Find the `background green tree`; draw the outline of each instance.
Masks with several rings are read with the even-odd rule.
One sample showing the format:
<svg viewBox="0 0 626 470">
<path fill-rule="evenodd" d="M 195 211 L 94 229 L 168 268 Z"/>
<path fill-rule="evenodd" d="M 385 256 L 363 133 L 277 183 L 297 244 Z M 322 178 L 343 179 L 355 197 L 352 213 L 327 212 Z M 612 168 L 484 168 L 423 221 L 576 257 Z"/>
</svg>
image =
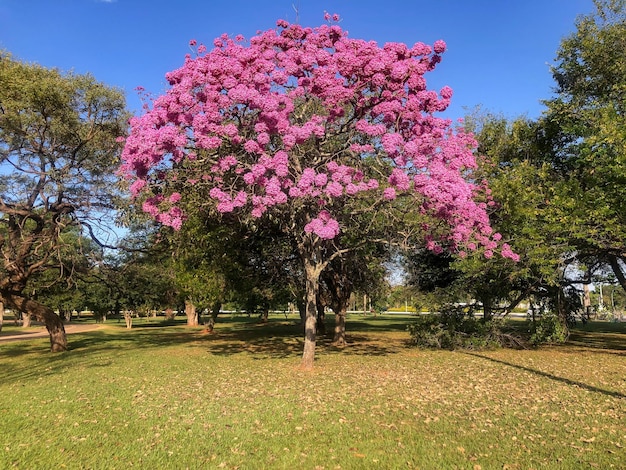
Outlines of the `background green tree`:
<svg viewBox="0 0 626 470">
<path fill-rule="evenodd" d="M 562 216 L 564 225 L 572 228 L 572 240 L 578 256 L 591 264 L 595 261 L 610 265 L 621 285 L 626 289 L 626 280 L 623 263 L 626 259 L 626 206 L 623 202 L 626 197 L 626 62 L 623 57 L 626 46 L 626 2 L 622 0 L 595 0 L 595 12 L 577 19 L 575 32 L 562 41 L 552 72 L 556 83 L 555 96 L 546 102 L 545 123 L 559 132 L 553 151 L 553 164 L 567 185 L 567 201 Z"/>
<path fill-rule="evenodd" d="M 125 134 L 128 119 L 123 92 L 98 82 L 90 75 L 63 74 L 59 71 L 17 61 L 5 53 L 0 53 L 0 250 L 2 257 L 0 268 L 0 302 L 19 311 L 29 314 L 46 325 L 53 351 L 67 350 L 67 341 L 62 321 L 51 308 L 29 297 L 26 290 L 30 280 L 62 263 L 60 246 L 63 242 L 61 235 L 71 226 L 76 226 L 95 237 L 102 228 L 109 225 L 106 217 L 115 206 L 117 182 L 116 171 L 120 149 L 119 137 Z"/>
</svg>

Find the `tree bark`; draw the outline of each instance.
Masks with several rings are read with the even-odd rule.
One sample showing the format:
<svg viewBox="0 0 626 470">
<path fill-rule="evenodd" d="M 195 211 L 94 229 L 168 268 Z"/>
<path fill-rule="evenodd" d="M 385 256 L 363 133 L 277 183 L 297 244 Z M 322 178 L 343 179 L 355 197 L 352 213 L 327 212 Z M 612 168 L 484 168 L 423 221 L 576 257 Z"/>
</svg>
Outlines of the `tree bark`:
<svg viewBox="0 0 626 470">
<path fill-rule="evenodd" d="M 609 255 L 609 261 L 612 269 L 621 287 L 626 291 L 626 276 L 622 270 L 620 265 L 619 260 L 616 255 Z"/>
<path fill-rule="evenodd" d="M 3 302 L 0 302 L 0 333 L 2 330 L 4 318 L 4 306 Z"/>
<path fill-rule="evenodd" d="M 335 314 L 335 325 L 334 332 L 333 345 L 338 347 L 342 347 L 346 346 L 346 327 L 345 329 L 346 313 L 347 309 L 345 307 L 343 310 Z"/>
<path fill-rule="evenodd" d="M 306 295 L 305 318 L 304 345 L 302 360 L 302 368 L 306 370 L 312 369 L 314 364 L 316 341 L 317 311 L 317 295 L 319 287 L 319 271 L 313 263 L 308 263 L 305 267 L 306 281 L 305 279 Z"/>
<path fill-rule="evenodd" d="M 22 326 L 23 328 L 27 328 L 31 327 L 31 319 L 32 321 L 31 314 L 28 312 L 22 312 L 21 318 L 22 320 Z"/>
<path fill-rule="evenodd" d="M 482 298 L 483 312 L 483 320 L 486 322 L 491 320 L 493 316 L 492 304 L 492 300 L 490 296 L 486 296 Z"/>
<path fill-rule="evenodd" d="M 306 370 L 312 369 L 315 358 L 315 346 L 317 322 L 317 295 L 319 275 L 315 273 L 313 266 L 305 266 L 306 276 L 306 301 L 304 327 L 304 350 L 302 354 L 302 368 Z"/>
<path fill-rule="evenodd" d="M 170 321 L 175 319 L 175 311 L 171 308 L 167 308 L 165 311 L 165 318 Z"/>
<path fill-rule="evenodd" d="M 222 305 L 220 301 L 216 301 L 213 306 L 211 312 L 211 314 L 207 327 L 208 332 L 213 332 L 217 319 L 218 316 Z"/>
<path fill-rule="evenodd" d="M 320 300 L 318 294 L 318 299 L 316 307 L 317 309 L 317 321 L 316 328 L 320 335 L 326 335 L 325 318 L 325 306 Z"/>
<path fill-rule="evenodd" d="M 339 347 L 344 347 L 346 344 L 346 316 L 352 292 L 352 285 L 344 262 L 332 264 L 330 271 L 325 271 L 321 276 L 328 290 L 328 294 L 330 299 L 330 306 L 335 314 L 335 324 L 333 341 L 333 345 Z"/>
<path fill-rule="evenodd" d="M 298 305 L 298 310 L 300 318 L 300 324 L 304 326 L 306 319 L 306 299 L 302 299 L 302 301 L 299 301 L 297 307 Z"/>
<path fill-rule="evenodd" d="M 198 316 L 196 307 L 191 300 L 185 300 L 185 313 L 187 317 L 187 326 L 198 326 Z"/>
<path fill-rule="evenodd" d="M 269 307 L 265 306 L 264 306 L 262 310 L 261 315 L 260 317 L 263 323 L 267 323 L 269 320 Z"/>
<path fill-rule="evenodd" d="M 124 311 L 124 317 L 127 330 L 128 329 L 132 329 L 132 319 L 133 311 L 127 310 Z"/>
<path fill-rule="evenodd" d="M 558 287 L 556 295 L 557 295 L 556 304 L 557 315 L 562 325 L 566 332 L 567 337 L 569 337 L 569 331 L 570 331 L 568 319 L 568 313 L 565 301 L 565 293 L 562 287 Z"/>
<path fill-rule="evenodd" d="M 66 334 L 63 322 L 59 316 L 50 308 L 38 302 L 19 295 L 11 294 L 3 294 L 2 300 L 12 307 L 22 312 L 25 325 L 27 317 L 30 321 L 31 316 L 45 325 L 49 335 L 51 347 L 51 352 L 58 352 L 67 351 L 68 347 Z"/>
</svg>

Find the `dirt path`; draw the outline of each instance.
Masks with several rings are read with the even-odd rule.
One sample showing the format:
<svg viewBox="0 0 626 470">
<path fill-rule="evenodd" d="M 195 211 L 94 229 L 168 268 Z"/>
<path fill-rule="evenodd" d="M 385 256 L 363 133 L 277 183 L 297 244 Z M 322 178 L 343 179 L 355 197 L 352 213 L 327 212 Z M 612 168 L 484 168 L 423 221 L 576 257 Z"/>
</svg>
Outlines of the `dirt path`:
<svg viewBox="0 0 626 470">
<path fill-rule="evenodd" d="M 0 333 L 0 343 L 4 342 L 25 340 L 46 337 L 48 337 L 48 332 L 44 326 L 36 326 L 23 331 L 23 333 L 6 335 Z M 91 331 L 95 330 L 101 327 L 101 325 L 95 324 L 65 324 L 65 330 L 67 334 L 77 333 Z"/>
</svg>

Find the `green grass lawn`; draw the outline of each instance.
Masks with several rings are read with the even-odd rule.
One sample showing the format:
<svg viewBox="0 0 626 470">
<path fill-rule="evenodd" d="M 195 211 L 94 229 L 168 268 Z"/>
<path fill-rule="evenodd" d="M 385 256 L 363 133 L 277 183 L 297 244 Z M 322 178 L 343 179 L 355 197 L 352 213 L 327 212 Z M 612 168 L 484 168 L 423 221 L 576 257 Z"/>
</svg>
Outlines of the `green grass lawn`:
<svg viewBox="0 0 626 470">
<path fill-rule="evenodd" d="M 353 316 L 347 320 L 351 344 L 343 350 L 334 349 L 327 337 L 319 340 L 314 372 L 299 371 L 302 344 L 295 320 L 276 316 L 266 325 L 246 316 L 221 318 L 213 335 L 203 334 L 202 329 L 144 321 L 131 331 L 111 319 L 99 330 L 69 336 L 70 353 L 48 354 L 48 339 L 0 343 L 0 468 L 46 469 L 211 468 L 242 469 L 361 469 L 366 468 L 475 469 L 626 469 L 626 324 L 591 324 L 574 332 L 569 345 L 531 350 L 500 350 L 484 352 L 424 351 L 406 347 L 406 325 L 410 318 L 396 315 L 378 318 Z"/>
</svg>

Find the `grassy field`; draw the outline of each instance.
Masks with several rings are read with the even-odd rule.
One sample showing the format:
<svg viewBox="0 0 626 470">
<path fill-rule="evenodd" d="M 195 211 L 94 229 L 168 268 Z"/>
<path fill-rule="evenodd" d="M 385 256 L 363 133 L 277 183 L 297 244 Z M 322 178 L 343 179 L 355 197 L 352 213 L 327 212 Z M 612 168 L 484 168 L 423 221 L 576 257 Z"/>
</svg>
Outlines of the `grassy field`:
<svg viewBox="0 0 626 470">
<path fill-rule="evenodd" d="M 97 330 L 70 336 L 71 352 L 50 355 L 47 339 L 0 343 L 0 468 L 46 469 L 211 468 L 242 469 L 361 469 L 366 468 L 474 469 L 626 469 L 626 324 L 592 324 L 574 332 L 569 345 L 534 350 L 473 352 L 423 351 L 406 347 L 408 316 L 368 317 L 351 316 L 348 320 L 351 345 L 343 350 L 333 349 L 328 338 L 319 340 L 315 371 L 306 373 L 298 369 L 302 345 L 296 320 L 275 317 L 266 325 L 244 317 L 221 318 L 214 334 L 208 335 L 197 329 L 146 321 L 129 331 L 113 319 Z"/>
</svg>

